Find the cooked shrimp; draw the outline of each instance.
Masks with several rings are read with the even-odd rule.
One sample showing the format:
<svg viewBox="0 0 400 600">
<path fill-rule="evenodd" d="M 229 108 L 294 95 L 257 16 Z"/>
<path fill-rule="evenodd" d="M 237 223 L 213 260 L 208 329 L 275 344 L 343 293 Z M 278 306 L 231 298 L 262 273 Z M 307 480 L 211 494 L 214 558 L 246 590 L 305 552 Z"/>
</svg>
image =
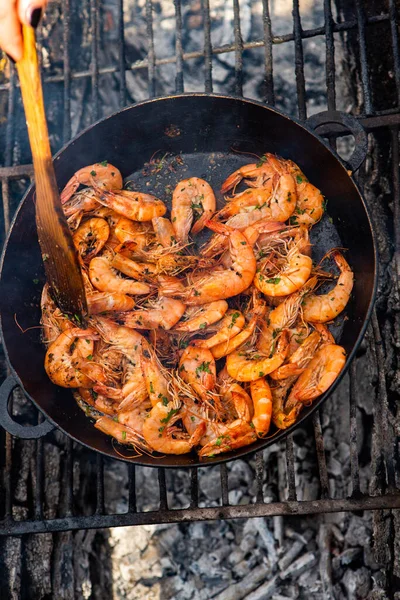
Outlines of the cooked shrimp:
<svg viewBox="0 0 400 600">
<path fill-rule="evenodd" d="M 218 211 L 216 215 L 217 219 L 225 219 L 243 212 L 259 211 L 263 208 L 269 205 L 272 195 L 273 190 L 272 185 L 272 180 L 269 188 L 264 188 L 248 189 L 230 198 L 223 208 Z"/>
<path fill-rule="evenodd" d="M 334 288 L 326 294 L 318 295 L 313 294 L 305 298 L 303 306 L 303 315 L 305 320 L 309 322 L 325 323 L 333 319 L 344 310 L 348 302 L 353 287 L 354 275 L 349 265 L 340 252 L 335 251 L 331 254 L 340 270 L 340 274 L 337 282 Z"/>
<path fill-rule="evenodd" d="M 288 349 L 288 334 L 284 330 L 277 341 L 276 347 L 270 355 L 266 356 L 260 356 L 260 354 L 255 353 L 235 351 L 227 356 L 226 366 L 229 374 L 235 379 L 239 381 L 253 381 L 265 376 L 280 366 L 285 360 Z"/>
<path fill-rule="evenodd" d="M 297 164 L 290 160 L 285 160 L 286 164 L 288 167 L 290 172 L 294 177 L 296 184 L 297 199 L 295 211 L 292 218 L 296 223 L 311 226 L 318 222 L 322 217 L 324 210 L 324 199 L 319 189 L 318 189 L 309 182 L 304 174 L 300 169 Z"/>
<path fill-rule="evenodd" d="M 298 252 L 296 245 L 288 251 L 285 261 L 284 266 L 270 276 L 265 274 L 263 267 L 256 272 L 253 283 L 261 292 L 268 296 L 287 296 L 295 292 L 305 284 L 310 275 L 312 267 L 312 262 L 311 258 Z"/>
<path fill-rule="evenodd" d="M 91 189 L 85 189 L 76 194 L 69 200 L 63 205 L 63 211 L 66 217 L 70 220 L 74 218 L 79 219 L 78 215 L 82 216 L 82 214 L 93 211 L 101 206 L 98 201 L 98 197 L 95 191 Z"/>
<path fill-rule="evenodd" d="M 187 243 L 190 230 L 193 234 L 197 234 L 204 228 L 206 221 L 210 219 L 215 211 L 216 207 L 216 201 L 214 193 L 210 185 L 202 179 L 195 177 L 178 182 L 174 190 L 172 200 L 171 220 L 175 232 L 175 236 L 178 241 L 183 243 Z M 192 228 L 193 219 L 197 219 L 196 220 Z"/>
<path fill-rule="evenodd" d="M 269 217 L 264 218 L 260 215 L 260 220 L 256 220 L 256 222 L 249 225 L 248 226 L 246 218 L 246 223 L 237 224 L 234 228 L 243 232 L 249 243 L 253 248 L 262 232 L 275 232 L 284 229 L 285 225 L 281 222 L 271 221 Z M 218 234 L 214 234 L 210 240 L 200 249 L 200 254 L 205 258 L 214 257 L 224 251 L 228 245 L 228 241 L 225 235 Z M 226 223 L 227 226 L 231 226 L 232 219 L 228 219 Z M 249 215 L 253 213 L 245 213 Z"/>
<path fill-rule="evenodd" d="M 268 160 L 267 156 L 273 156 L 268 154 L 263 156 L 258 163 L 253 163 L 242 166 L 230 175 L 223 183 L 221 187 L 221 194 L 225 194 L 229 191 L 234 188 L 244 179 L 254 179 L 257 183 L 256 187 L 262 187 L 268 180 L 272 178 L 275 173 L 275 168 Z"/>
<path fill-rule="evenodd" d="M 283 300 L 278 306 L 269 313 L 268 318 L 268 326 L 271 332 L 277 331 L 291 327 L 296 321 L 305 295 L 314 289 L 318 279 L 314 277 L 308 280 L 303 287 Z"/>
<path fill-rule="evenodd" d="M 148 394 L 152 406 L 154 406 L 161 401 L 165 407 L 170 402 L 171 396 L 168 390 L 168 382 L 163 372 L 163 370 L 155 354 L 156 353 L 145 351 L 141 358 L 141 364 Z"/>
<path fill-rule="evenodd" d="M 83 260 L 89 260 L 98 254 L 107 242 L 110 232 L 109 226 L 106 220 L 99 218 L 93 217 L 82 223 L 73 235 L 74 244 Z"/>
<path fill-rule="evenodd" d="M 132 242 L 136 242 L 138 236 L 142 235 L 143 232 L 141 224 L 125 217 L 119 217 L 114 229 L 114 233 L 117 238 L 121 243 Z"/>
<path fill-rule="evenodd" d="M 175 331 L 182 332 L 192 332 L 205 329 L 220 320 L 225 314 L 228 309 L 228 303 L 224 300 L 219 300 L 197 307 L 189 307 L 183 317 L 184 320 L 176 325 Z"/>
<path fill-rule="evenodd" d="M 118 406 L 117 413 L 115 420 L 121 424 L 125 425 L 134 430 L 138 434 L 142 435 L 144 422 L 147 417 L 152 406 L 148 400 L 145 401 L 137 405 L 126 406 L 125 408 L 121 410 L 120 406 Z"/>
<path fill-rule="evenodd" d="M 253 251 L 251 247 L 242 233 L 236 230 L 232 230 L 221 224 L 214 222 L 208 222 L 207 226 L 218 233 L 222 233 L 228 237 L 229 241 L 229 251 L 231 256 L 232 264 L 231 268 L 223 270 L 215 270 L 210 273 L 205 272 L 198 277 L 193 284 L 188 286 L 184 299 L 187 303 L 196 305 L 202 304 L 216 300 L 222 300 L 239 294 L 249 287 L 254 277 L 256 269 L 256 261 Z"/>
<path fill-rule="evenodd" d="M 96 163 L 82 168 L 76 172 L 74 174 L 68 182 L 61 193 L 60 197 L 63 204 L 68 201 L 71 196 L 76 192 L 80 185 L 99 188 L 107 190 L 120 190 L 123 186 L 123 181 L 121 173 L 118 169 L 106 161 L 102 163 Z"/>
<path fill-rule="evenodd" d="M 157 274 L 157 267 L 150 263 L 144 262 L 142 263 L 134 261 L 116 252 L 111 261 L 111 266 L 131 278 L 141 280 Z"/>
<path fill-rule="evenodd" d="M 100 203 L 110 208 L 121 215 L 135 221 L 150 221 L 155 217 L 164 215 L 167 209 L 164 203 L 153 195 L 125 190 L 116 192 L 110 191 L 105 191 L 99 195 L 98 200 Z"/>
<path fill-rule="evenodd" d="M 186 305 L 179 300 L 162 296 L 155 300 L 149 300 L 147 304 L 140 309 L 119 316 L 119 320 L 127 327 L 135 329 L 156 329 L 161 328 L 168 330 L 176 325 L 186 310 Z"/>
<path fill-rule="evenodd" d="M 120 402 L 123 401 L 129 403 L 132 399 L 141 402 L 147 397 L 147 392 L 144 378 L 140 362 L 143 351 L 145 350 L 149 351 L 149 345 L 146 339 L 142 335 L 135 331 L 126 327 L 119 326 L 109 319 L 102 317 L 93 317 L 93 325 L 106 343 L 111 345 L 113 349 L 120 352 L 124 357 L 126 362 L 123 385 L 119 388 L 112 388 L 103 384 L 98 384 L 94 387 L 95 391 Z M 126 406 L 121 403 L 120 407 Z"/>
<path fill-rule="evenodd" d="M 198 348 L 190 345 L 183 351 L 179 365 L 179 372 L 180 376 L 185 382 L 190 384 L 194 391 L 202 398 L 209 391 L 214 389 L 216 382 L 216 369 L 214 357 L 208 349 L 202 348 Z"/>
<path fill-rule="evenodd" d="M 172 425 L 181 417 L 178 413 L 179 409 L 175 408 L 172 402 L 166 406 L 159 401 L 152 409 L 145 421 L 143 427 L 143 435 L 146 441 L 153 450 L 165 454 L 185 454 L 191 451 L 194 446 L 198 444 L 205 427 L 202 423 L 192 436 L 188 436 L 184 439 L 174 438 L 171 432 Z"/>
<path fill-rule="evenodd" d="M 166 275 L 159 275 L 157 279 L 159 286 L 159 294 L 164 296 L 180 296 L 185 293 L 185 289 L 184 282 L 176 276 Z"/>
<path fill-rule="evenodd" d="M 250 422 L 254 413 L 252 400 L 247 392 L 234 380 L 229 375 L 225 367 L 218 375 L 219 392 L 222 397 L 223 403 L 226 406 L 233 407 L 238 418 L 247 422 Z"/>
<path fill-rule="evenodd" d="M 82 339 L 94 340 L 99 338 L 93 329 L 85 329 L 73 328 L 66 330 L 59 335 L 55 341 L 50 344 L 46 353 L 44 366 L 47 374 L 53 383 L 62 387 L 71 388 L 86 387 L 84 388 L 93 387 L 93 380 L 83 373 L 82 369 L 83 359 L 80 357 L 73 357 L 74 344 L 77 339 Z"/>
<path fill-rule="evenodd" d="M 300 375 L 304 370 L 306 366 L 314 355 L 321 340 L 320 334 L 316 331 L 314 331 L 304 340 L 298 348 L 289 358 L 286 364 L 284 364 L 274 371 L 270 373 L 270 377 L 275 380 L 281 380 L 291 376 Z"/>
<path fill-rule="evenodd" d="M 124 312 L 132 310 L 135 305 L 135 301 L 131 297 L 121 293 L 113 292 L 95 292 L 86 295 L 88 306 L 89 314 L 94 315 L 105 312 L 112 311 Z"/>
<path fill-rule="evenodd" d="M 144 294 L 148 294 L 151 290 L 150 286 L 144 283 L 122 278 L 118 276 L 107 259 L 103 257 L 96 257 L 91 260 L 89 267 L 89 276 L 92 283 L 98 290 L 105 292 L 116 292 L 131 295 Z"/>
<path fill-rule="evenodd" d="M 212 347 L 211 351 L 215 359 L 218 359 L 228 355 L 241 346 L 246 343 L 250 343 L 248 341 L 253 335 L 257 326 L 261 319 L 265 315 L 266 309 L 265 302 L 256 297 L 253 301 L 254 306 L 249 315 L 249 322 L 238 334 L 231 338 Z"/>
<path fill-rule="evenodd" d="M 165 248 L 169 248 L 177 243 L 176 237 L 175 230 L 170 220 L 164 217 L 156 217 L 152 219 L 154 231 L 158 242 Z"/>
<path fill-rule="evenodd" d="M 272 394 L 266 379 L 263 377 L 250 382 L 250 391 L 254 409 L 254 416 L 252 421 L 256 431 L 259 436 L 266 435 L 268 432 L 270 427 L 272 412 Z"/>
<path fill-rule="evenodd" d="M 152 449 L 146 441 L 143 435 L 140 434 L 126 425 L 120 423 L 111 418 L 105 416 L 97 419 L 95 425 L 95 427 L 104 433 L 113 437 L 121 444 L 131 445 L 136 448 L 138 448 L 151 453 Z"/>
<path fill-rule="evenodd" d="M 240 419 L 238 419 L 226 425 L 220 423 L 218 427 L 213 426 L 217 431 L 214 438 L 206 444 L 203 447 L 198 453 L 200 457 L 212 457 L 218 454 L 236 449 L 250 444 L 257 440 L 257 436 L 252 425 Z"/>
<path fill-rule="evenodd" d="M 210 349 L 220 344 L 225 343 L 236 336 L 243 328 L 245 324 L 245 319 L 242 312 L 231 309 L 226 314 L 215 326 L 217 332 L 212 336 L 207 339 L 201 339 L 193 341 L 193 344 L 199 347 L 210 348 Z"/>
<path fill-rule="evenodd" d="M 290 410 L 293 406 L 299 402 L 305 403 L 313 400 L 324 393 L 333 383 L 337 378 L 345 365 L 346 359 L 346 353 L 343 347 L 335 344 L 324 344 L 317 352 L 310 362 L 305 370 L 300 376 L 293 387 L 286 404 L 285 410 Z"/>
</svg>

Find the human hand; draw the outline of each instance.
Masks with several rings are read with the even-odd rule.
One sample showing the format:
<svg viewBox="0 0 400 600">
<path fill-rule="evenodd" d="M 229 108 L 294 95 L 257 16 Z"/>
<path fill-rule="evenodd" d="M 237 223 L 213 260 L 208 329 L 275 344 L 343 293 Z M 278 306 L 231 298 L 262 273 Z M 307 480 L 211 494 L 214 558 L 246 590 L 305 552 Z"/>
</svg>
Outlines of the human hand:
<svg viewBox="0 0 400 600">
<path fill-rule="evenodd" d="M 0 0 L 0 46 L 15 62 L 22 58 L 23 49 L 22 38 L 21 24 L 29 25 L 33 27 L 37 26 L 41 18 L 42 10 L 47 3 L 47 0 Z"/>
</svg>

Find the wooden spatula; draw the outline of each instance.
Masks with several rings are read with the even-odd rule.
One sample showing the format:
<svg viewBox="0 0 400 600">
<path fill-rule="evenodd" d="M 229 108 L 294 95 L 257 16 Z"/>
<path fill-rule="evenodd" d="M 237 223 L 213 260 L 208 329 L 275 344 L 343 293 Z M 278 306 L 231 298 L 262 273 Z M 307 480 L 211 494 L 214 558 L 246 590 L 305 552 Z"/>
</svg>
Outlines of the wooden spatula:
<svg viewBox="0 0 400 600">
<path fill-rule="evenodd" d="M 36 41 L 34 29 L 23 25 L 23 38 L 24 50 L 23 57 L 17 65 L 33 161 L 36 189 L 36 220 L 39 240 L 47 278 L 54 299 L 62 311 L 69 314 L 79 323 L 83 324 L 87 315 L 87 306 L 82 275 L 79 266 L 78 258 L 61 204 L 53 165 L 44 106 L 43 93 L 36 49 Z"/>
</svg>

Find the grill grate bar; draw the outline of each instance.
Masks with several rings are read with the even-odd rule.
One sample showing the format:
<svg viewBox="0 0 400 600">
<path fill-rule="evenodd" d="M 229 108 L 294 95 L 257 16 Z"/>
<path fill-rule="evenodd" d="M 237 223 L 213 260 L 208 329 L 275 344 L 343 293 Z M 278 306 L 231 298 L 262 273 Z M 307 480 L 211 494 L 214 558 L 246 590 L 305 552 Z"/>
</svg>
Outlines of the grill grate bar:
<svg viewBox="0 0 400 600">
<path fill-rule="evenodd" d="M 96 476 L 96 509 L 95 514 L 100 515 L 104 514 L 104 463 L 103 456 L 97 453 Z"/>
<path fill-rule="evenodd" d="M 10 212 L 9 208 L 10 204 L 9 187 L 9 182 L 8 178 L 2 178 L 1 182 L 2 194 L 3 213 L 4 221 L 4 228 L 6 235 L 10 225 Z"/>
<path fill-rule="evenodd" d="M 132 513 L 137 512 L 136 485 L 136 472 L 134 464 L 129 464 L 128 469 L 129 480 L 128 487 L 128 511 Z"/>
<path fill-rule="evenodd" d="M 328 110 L 335 110 L 336 108 L 335 73 L 335 51 L 333 33 L 333 22 L 331 4 L 331 0 L 324 0 L 325 33 L 326 59 L 326 63 L 325 67 L 326 71 L 327 103 Z"/>
<path fill-rule="evenodd" d="M 395 478 L 395 471 L 393 462 L 394 446 L 389 427 L 389 416 L 385 369 L 385 357 L 383 347 L 383 342 L 375 309 L 371 318 L 373 334 L 375 342 L 374 349 L 378 373 L 378 397 L 377 410 L 375 411 L 374 432 L 379 450 L 375 467 L 375 481 L 372 492 L 378 491 L 380 494 L 386 489 L 392 491 L 396 489 Z"/>
<path fill-rule="evenodd" d="M 182 32 L 182 23 L 181 4 L 181 0 L 174 0 L 175 7 L 176 21 L 176 48 L 175 53 L 176 59 L 176 92 L 181 94 L 184 90 L 183 69 L 183 61 Z"/>
<path fill-rule="evenodd" d="M 294 516 L 349 511 L 388 509 L 400 509 L 400 494 L 389 494 L 384 496 L 372 496 L 359 499 L 340 499 L 305 501 L 290 501 L 259 504 L 235 505 L 188 509 L 181 509 L 165 511 L 154 511 L 131 513 L 99 515 L 53 519 L 42 521 L 0 521 L 0 536 L 15 535 L 21 535 L 27 533 L 37 533 L 83 529 L 106 528 L 120 526 L 169 523 L 243 518 L 264 517 L 280 515 Z"/>
<path fill-rule="evenodd" d="M 127 102 L 126 77 L 125 43 L 124 26 L 124 13 L 123 15 L 124 8 L 123 6 L 124 0 L 119 0 L 118 9 L 118 27 L 119 31 L 118 46 L 119 72 L 120 80 L 120 89 L 119 100 L 121 108 L 125 106 Z"/>
<path fill-rule="evenodd" d="M 397 97 L 397 101 L 400 106 L 400 58 L 399 41 L 398 26 L 397 11 L 396 6 L 394 0 L 389 0 L 389 13 L 391 32 L 392 40 L 392 44 L 394 63 L 394 73 L 396 85 Z"/>
<path fill-rule="evenodd" d="M 160 511 L 168 511 L 167 493 L 166 484 L 165 469 L 163 468 L 158 468 L 158 477 L 160 493 L 160 503 L 159 507 Z"/>
<path fill-rule="evenodd" d="M 153 11 L 152 0 L 146 0 L 146 11 L 147 33 L 148 41 L 149 45 L 148 52 L 148 89 L 149 97 L 156 97 L 156 86 L 155 67 L 156 61 L 154 43 L 153 21 L 153 17 L 152 13 Z"/>
<path fill-rule="evenodd" d="M 190 488 L 190 508 L 192 509 L 197 507 L 198 505 L 198 497 L 199 493 L 198 486 L 198 470 L 195 466 L 191 469 Z"/>
<path fill-rule="evenodd" d="M 293 433 L 286 438 L 286 453 L 287 475 L 287 480 L 288 492 L 287 501 L 297 501 L 297 496 L 295 476 L 295 467 L 294 448 L 294 444 Z"/>
<path fill-rule="evenodd" d="M 256 479 L 256 485 L 257 489 L 256 496 L 256 503 L 264 503 L 263 485 L 263 481 L 264 469 L 265 469 L 263 456 L 262 452 L 258 452 L 255 457 Z"/>
<path fill-rule="evenodd" d="M 5 500 L 5 518 L 6 520 L 12 517 L 12 501 L 11 480 L 12 458 L 12 436 L 6 431 L 5 440 L 5 459 L 4 478 Z M 9 403 L 12 404 L 12 397 Z M 10 405 L 10 411 L 12 410 Z"/>
<path fill-rule="evenodd" d="M 350 20 L 337 24 L 333 24 L 333 32 L 339 32 L 348 31 L 357 28 L 357 20 Z M 325 33 L 325 26 L 307 30 L 303 30 L 301 34 L 301 39 L 307 39 L 324 35 Z M 212 48 L 212 54 L 222 54 L 236 51 L 235 43 Z M 148 59 L 139 60 L 127 65 L 126 69 L 131 71 L 148 68 Z M 272 37 L 272 44 L 278 44 L 293 41 L 295 37 L 293 33 L 281 35 Z M 204 51 L 194 51 L 181 54 L 184 61 L 200 58 L 204 58 Z M 243 43 L 242 48 L 244 50 L 264 47 L 264 39 Z M 79 79 L 93 76 L 93 71 L 89 69 L 71 73 L 71 79 Z M 371 24 L 388 21 L 390 17 L 386 14 L 372 17 L 366 20 L 366 25 Z M 117 73 L 120 67 L 113 66 L 98 68 L 98 75 Z M 156 66 L 175 63 L 178 57 L 173 56 L 155 60 Z M 53 75 L 44 77 L 44 83 L 53 83 L 62 82 L 64 77 L 63 75 Z M 10 83 L 0 84 L 0 91 L 4 91 L 9 89 Z"/>
<path fill-rule="evenodd" d="M 394 126 L 391 130 L 392 156 L 392 166 L 393 196 L 394 229 L 395 253 L 395 262 L 397 285 L 398 290 L 400 291 L 400 170 L 399 163 L 400 165 L 399 146 L 399 128 Z"/>
<path fill-rule="evenodd" d="M 357 372 L 355 358 L 350 367 L 350 462 L 351 470 L 352 492 L 352 497 L 356 497 L 360 495 L 360 485 L 359 466 L 357 440 Z"/>
<path fill-rule="evenodd" d="M 64 0 L 63 7 L 63 81 L 64 85 L 63 94 L 63 114 L 64 118 L 63 125 L 63 140 L 65 144 L 71 137 L 71 75 L 70 52 L 70 0 Z"/>
<path fill-rule="evenodd" d="M 43 519 L 43 492 L 44 484 L 43 486 L 44 473 L 43 438 L 39 438 L 36 442 L 36 480 L 34 494 L 34 511 L 35 519 L 39 520 Z M 39 412 L 38 419 L 38 423 L 41 423 L 43 420 L 43 416 Z"/>
<path fill-rule="evenodd" d="M 224 463 L 220 465 L 221 488 L 221 493 L 222 505 L 225 506 L 229 505 L 229 497 L 228 480 L 228 476 L 227 465 Z"/>
<path fill-rule="evenodd" d="M 235 94 L 239 96 L 243 96 L 243 43 L 240 26 L 240 11 L 239 0 L 233 0 L 234 18 L 234 38 L 235 42 L 234 46 L 235 58 Z"/>
<path fill-rule="evenodd" d="M 273 61 L 272 42 L 273 38 L 272 34 L 269 4 L 269 0 L 263 0 L 263 16 L 264 38 L 263 42 L 265 47 L 265 80 L 266 90 L 265 99 L 267 104 L 274 105 L 275 101 L 273 75 Z"/>
<path fill-rule="evenodd" d="M 366 21 L 364 11 L 361 0 L 355 0 L 356 8 L 360 55 L 361 79 L 363 91 L 365 113 L 368 115 L 373 113 L 373 109 L 371 95 L 368 64 L 366 42 Z"/>
<path fill-rule="evenodd" d="M 65 479 L 64 494 L 66 510 L 66 516 L 70 516 L 74 514 L 73 497 L 73 449 L 72 440 L 67 437 L 66 440 L 66 466 Z"/>
<path fill-rule="evenodd" d="M 202 7 L 204 27 L 204 53 L 205 75 L 205 93 L 212 93 L 213 89 L 212 74 L 212 56 L 211 29 L 210 8 L 209 4 L 209 0 L 202 0 Z"/>
<path fill-rule="evenodd" d="M 327 470 L 325 453 L 324 448 L 324 444 L 321 425 L 319 411 L 315 411 L 313 415 L 313 422 L 317 456 L 319 471 L 321 490 L 321 498 L 325 499 L 329 498 L 329 486 Z"/>
<path fill-rule="evenodd" d="M 99 37 L 99 0 L 91 0 L 90 4 L 90 8 L 92 31 L 92 42 L 91 46 L 92 52 L 91 71 L 92 91 L 91 89 L 92 97 L 91 95 L 92 109 L 92 120 L 95 121 L 99 119 L 99 96 L 98 92 L 99 76 L 99 63 L 98 59 Z"/>
<path fill-rule="evenodd" d="M 295 43 L 295 72 L 299 118 L 304 121 L 307 117 L 305 91 L 304 62 L 302 39 L 302 31 L 299 7 L 299 0 L 293 0 L 293 32 Z"/>
</svg>

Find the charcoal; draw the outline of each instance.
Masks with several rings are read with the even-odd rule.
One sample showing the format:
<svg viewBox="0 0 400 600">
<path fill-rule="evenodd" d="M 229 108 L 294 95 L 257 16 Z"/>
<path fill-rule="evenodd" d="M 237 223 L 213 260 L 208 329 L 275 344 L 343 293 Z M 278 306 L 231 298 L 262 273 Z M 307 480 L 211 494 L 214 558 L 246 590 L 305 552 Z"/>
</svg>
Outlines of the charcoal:
<svg viewBox="0 0 400 600">
<path fill-rule="evenodd" d="M 355 571 L 347 568 L 342 580 L 347 593 L 348 600 L 362 600 L 367 598 L 371 585 L 371 577 L 367 567 L 362 567 Z"/>
<path fill-rule="evenodd" d="M 253 592 L 246 597 L 246 600 L 266 600 L 272 597 L 277 587 L 278 581 L 278 576 L 275 577 L 258 588 Z"/>
<path fill-rule="evenodd" d="M 345 550 L 340 554 L 332 560 L 336 566 L 342 565 L 345 566 L 349 565 L 358 560 L 359 560 L 362 554 L 362 548 L 358 547 L 353 548 L 349 548 Z"/>
<path fill-rule="evenodd" d="M 352 546 L 364 546 L 368 544 L 370 538 L 371 532 L 370 526 L 363 518 L 353 515 L 350 520 L 349 524 L 348 529 L 345 535 L 345 539 L 348 544 Z"/>
<path fill-rule="evenodd" d="M 243 578 L 241 582 L 232 585 L 216 596 L 216 600 L 241 600 L 248 597 L 246 596 L 255 589 L 266 577 L 268 572 L 265 565 L 259 565 Z"/>
<path fill-rule="evenodd" d="M 317 561 L 317 558 L 315 554 L 310 552 L 303 555 L 288 566 L 285 570 L 280 573 L 280 577 L 283 579 L 290 577 L 296 577 L 305 571 L 309 569 L 315 565 Z"/>
<path fill-rule="evenodd" d="M 301 552 L 304 546 L 303 542 L 299 540 L 295 540 L 294 542 L 290 543 L 288 550 L 284 556 L 280 559 L 278 563 L 280 571 L 285 571 Z"/>
</svg>

